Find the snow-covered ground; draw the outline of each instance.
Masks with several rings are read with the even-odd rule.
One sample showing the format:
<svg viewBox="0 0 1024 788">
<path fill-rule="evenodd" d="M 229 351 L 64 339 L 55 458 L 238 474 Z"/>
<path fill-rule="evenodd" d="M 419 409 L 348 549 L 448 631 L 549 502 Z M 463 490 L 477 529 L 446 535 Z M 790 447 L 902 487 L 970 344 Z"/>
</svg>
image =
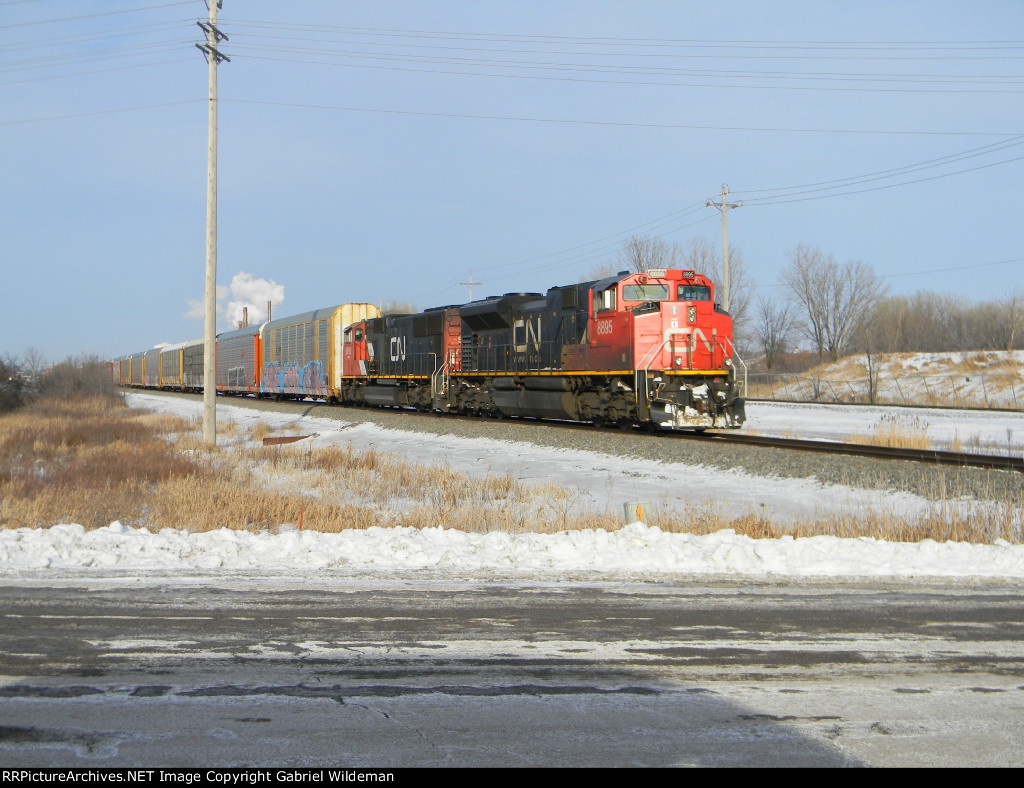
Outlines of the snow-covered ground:
<svg viewBox="0 0 1024 788">
<path fill-rule="evenodd" d="M 668 575 L 775 577 L 835 576 L 869 578 L 973 577 L 1024 578 L 1024 547 L 1001 542 L 990 546 L 934 543 L 899 544 L 867 539 L 811 538 L 751 539 L 728 530 L 706 536 L 668 533 L 638 522 L 614 532 L 597 530 L 551 534 L 466 533 L 445 529 L 374 528 L 331 534 L 301 532 L 291 523 L 261 534 L 226 529 L 198 535 L 175 529 L 173 523 L 155 533 L 117 523 L 91 532 L 75 525 L 0 531 L 0 580 L 85 573 L 236 573 L 313 579 L 414 576 L 452 578 L 554 579 L 582 574 L 594 578 L 653 578 Z M 235 407 L 218 404 L 219 419 L 241 423 L 232 440 L 247 441 L 258 421 L 279 429 L 295 427 L 315 445 L 349 445 L 395 454 L 413 462 L 435 463 L 440 456 L 451 469 L 471 474 L 509 474 L 524 481 L 551 481 L 575 490 L 582 510 L 621 511 L 624 502 L 637 501 L 681 511 L 710 507 L 737 515 L 761 510 L 801 517 L 840 512 L 891 512 L 911 517 L 927 512 L 934 504 L 914 495 L 822 485 L 813 480 L 782 479 L 703 467 L 644 461 L 525 444 L 388 430 L 369 423 L 357 424 Z M 832 439 L 863 430 L 881 415 L 873 410 L 752 403 L 749 412 L 751 426 L 767 434 L 780 431 Z M 950 415 L 946 410 L 921 415 L 937 433 L 954 428 L 961 441 L 1001 437 L 1019 452 L 1024 433 L 1016 414 Z M 130 393 L 129 405 L 192 417 L 201 415 L 201 401 Z"/>
<path fill-rule="evenodd" d="M 1024 579 L 1024 546 L 1000 542 L 991 546 L 925 541 L 909 544 L 821 536 L 806 538 L 752 539 L 727 530 L 704 536 L 666 533 L 638 522 L 613 532 L 594 530 L 542 534 L 468 533 L 440 528 L 376 528 L 322 534 L 285 526 L 276 533 L 255 533 L 226 529 L 196 535 L 170 528 L 154 533 L 116 523 L 90 532 L 77 525 L 59 525 L 47 529 L 0 531 L 0 565 L 7 580 L 25 580 L 25 570 L 41 570 L 60 576 L 64 570 L 87 570 L 101 576 L 110 571 L 159 575 L 186 572 L 242 573 L 261 578 L 285 575 L 308 580 L 423 577 L 427 579 L 532 580 L 542 579 L 641 580 L 673 575 L 769 578 L 796 577 L 914 578 L 973 578 Z"/>
<path fill-rule="evenodd" d="M 775 436 L 789 436 L 820 440 L 839 441 L 852 436 L 868 436 L 893 432 L 910 436 L 925 435 L 934 449 L 966 451 L 990 454 L 1020 456 L 1024 453 L 1024 413 L 1004 411 L 964 410 L 857 405 L 837 405 L 756 401 L 747 403 L 747 422 L 744 430 Z"/>
<path fill-rule="evenodd" d="M 778 399 L 837 401 L 868 401 L 869 366 L 874 377 L 877 401 L 910 404 L 930 403 L 963 407 L 996 407 L 1020 409 L 1024 406 L 1024 351 L 971 351 L 965 352 L 879 354 L 869 359 L 864 355 L 853 355 L 800 374 L 752 375 L 749 382 L 764 385 L 764 397 L 771 390 Z"/>
</svg>

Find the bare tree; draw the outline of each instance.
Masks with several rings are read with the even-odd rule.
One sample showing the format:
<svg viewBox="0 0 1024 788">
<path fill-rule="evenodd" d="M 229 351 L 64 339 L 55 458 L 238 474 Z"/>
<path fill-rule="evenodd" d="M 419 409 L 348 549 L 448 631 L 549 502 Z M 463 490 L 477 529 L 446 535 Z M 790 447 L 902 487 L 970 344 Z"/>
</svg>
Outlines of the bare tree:
<svg viewBox="0 0 1024 788">
<path fill-rule="evenodd" d="M 869 314 L 872 307 L 885 293 L 885 287 L 870 265 L 859 261 L 850 261 L 836 270 L 826 328 L 828 351 L 833 360 L 848 352 L 857 334 Z"/>
<path fill-rule="evenodd" d="M 721 302 L 722 297 L 721 284 L 723 280 L 721 268 L 721 256 L 715 244 L 700 236 L 693 237 L 684 244 L 674 243 L 670 245 L 661 238 L 649 236 L 633 236 L 624 242 L 616 258 L 590 270 L 588 278 L 599 279 L 611 276 L 621 271 L 639 273 L 658 268 L 674 268 L 691 269 L 708 277 L 715 285 L 716 301 Z M 746 274 L 741 251 L 733 246 L 729 254 L 730 272 L 730 313 L 733 319 L 734 338 L 745 335 L 746 319 L 753 296 L 753 284 Z"/>
<path fill-rule="evenodd" d="M 1001 299 L 973 304 L 958 296 L 919 291 L 909 296 L 895 296 L 880 298 L 871 310 L 869 319 L 864 322 L 855 343 L 860 349 L 870 348 L 877 352 L 939 352 L 977 350 L 1012 350 L 1021 346 L 1024 333 L 1024 292 L 1018 290 Z"/>
<path fill-rule="evenodd" d="M 13 356 L 0 356 L 0 414 L 16 409 L 26 402 L 25 382 L 21 374 L 21 370 L 17 361 Z"/>
<path fill-rule="evenodd" d="M 620 270 L 628 270 L 634 273 L 640 273 L 655 268 L 664 268 L 671 267 L 677 250 L 662 239 L 657 237 L 634 235 L 624 243 L 617 259 L 621 267 Z"/>
<path fill-rule="evenodd" d="M 999 349 L 1012 350 L 1019 333 L 1024 325 L 1024 292 L 1017 290 L 1005 298 L 999 300 L 991 305 L 987 316 L 984 346 L 988 349 Z"/>
<path fill-rule="evenodd" d="M 614 275 L 622 271 L 633 273 L 642 273 L 652 269 L 678 267 L 683 265 L 684 253 L 678 242 L 670 245 L 659 237 L 635 235 L 624 241 L 615 258 L 591 269 L 588 278 L 599 279 Z"/>
<path fill-rule="evenodd" d="M 761 297 L 758 302 L 757 316 L 753 330 L 758 344 L 764 355 L 766 367 L 771 370 L 781 353 L 785 352 L 794 323 L 789 302 L 783 301 L 776 301 L 770 298 Z"/>
<path fill-rule="evenodd" d="M 733 319 L 734 336 L 745 336 L 750 333 L 756 341 L 756 329 L 750 330 L 748 323 L 748 314 L 753 297 L 754 284 L 747 275 L 741 251 L 738 247 L 730 247 L 729 256 L 730 280 L 730 307 L 729 312 Z M 697 236 L 690 239 L 683 248 L 675 263 L 680 267 L 695 270 L 711 279 L 715 286 L 716 301 L 723 302 L 722 282 L 723 283 L 721 254 L 717 251 L 717 246 L 703 237 Z"/>
<path fill-rule="evenodd" d="M 790 266 L 781 273 L 782 282 L 804 315 L 805 321 L 799 324 L 801 330 L 817 349 L 819 361 L 823 360 L 826 343 L 826 331 L 830 270 L 835 265 L 834 261 L 826 260 L 820 250 L 809 248 L 800 243 L 790 256 Z"/>
<path fill-rule="evenodd" d="M 781 273 L 783 283 L 804 314 L 803 331 L 818 350 L 819 360 L 823 360 L 826 351 L 833 360 L 846 353 L 866 320 L 870 309 L 884 294 L 885 288 L 870 266 L 858 261 L 852 261 L 840 266 L 831 255 L 825 256 L 821 251 L 800 244 L 790 256 L 790 266 Z"/>
<path fill-rule="evenodd" d="M 418 311 L 412 302 L 384 301 L 379 307 L 383 315 L 402 314 L 413 314 Z"/>
<path fill-rule="evenodd" d="M 34 347 L 29 347 L 23 355 L 22 360 L 23 366 L 29 374 L 33 384 L 37 381 L 40 375 L 45 368 L 45 360 L 41 351 Z"/>
<path fill-rule="evenodd" d="M 687 241 L 683 247 L 680 262 L 684 267 L 692 269 L 711 278 L 716 283 L 721 280 L 721 259 L 715 243 L 708 241 L 704 236 L 694 236 Z"/>
<path fill-rule="evenodd" d="M 1003 302 L 1004 308 L 1004 322 L 1007 327 L 1007 340 L 1006 347 L 1007 351 L 1014 349 L 1015 343 L 1019 343 L 1019 335 L 1024 329 L 1024 290 L 1017 289 Z"/>
</svg>

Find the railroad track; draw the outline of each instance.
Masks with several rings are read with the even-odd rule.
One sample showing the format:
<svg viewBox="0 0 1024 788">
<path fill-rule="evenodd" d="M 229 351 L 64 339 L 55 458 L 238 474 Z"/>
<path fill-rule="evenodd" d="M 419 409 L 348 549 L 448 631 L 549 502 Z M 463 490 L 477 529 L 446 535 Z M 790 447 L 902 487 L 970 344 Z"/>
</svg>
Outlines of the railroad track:
<svg viewBox="0 0 1024 788">
<path fill-rule="evenodd" d="M 936 464 L 1007 470 L 1024 471 L 1024 458 L 1005 455 L 991 455 L 923 449 L 899 448 L 851 443 L 814 440 L 794 439 L 742 434 L 705 433 L 687 435 L 690 439 L 824 453 L 867 457 L 881 459 L 912 461 Z"/>
<path fill-rule="evenodd" d="M 894 408 L 914 410 L 961 411 L 996 413 L 1024 413 L 1020 407 L 990 407 L 959 405 L 938 405 L 885 402 L 857 402 L 818 400 L 799 400 L 747 397 L 745 402 L 752 403 L 785 404 L 821 406 L 831 408 L 851 407 L 856 408 Z"/>
<path fill-rule="evenodd" d="M 838 455 L 857 456 L 885 460 L 1015 471 L 1024 473 L 1024 457 L 921 449 L 899 448 L 843 442 L 775 437 L 747 434 L 740 432 L 693 432 L 645 431 L 635 428 L 622 434 L 643 434 L 653 438 L 702 441 L 712 443 L 741 445 Z M 502 421 L 517 421 L 557 429 L 621 432 L 615 427 L 596 427 L 587 423 L 513 417 Z M 477 423 L 489 420 L 480 417 L 455 414 L 440 415 L 420 412 L 410 409 L 382 409 L 399 410 L 408 417 L 448 421 L 465 421 Z M 325 402 L 297 401 L 279 401 L 274 404 L 306 409 L 313 407 L 330 407 Z M 224 397 L 220 399 L 226 404 L 257 403 L 262 401 L 246 397 Z M 355 413 L 376 410 L 339 406 L 338 410 L 349 410 Z M 180 396 L 198 397 L 202 395 L 185 394 Z"/>
<path fill-rule="evenodd" d="M 732 432 L 642 431 L 646 434 L 666 439 L 684 439 L 717 443 L 726 443 L 838 455 L 857 456 L 896 461 L 910 461 L 934 464 L 1016 471 L 1024 473 L 1024 458 L 1005 455 L 986 455 L 974 453 L 891 447 L 843 442 L 788 438 L 780 438 Z M 622 432 L 616 427 L 596 427 L 588 423 L 522 418 L 527 423 L 564 429 L 603 430 L 613 432 Z M 480 422 L 482 417 L 457 414 L 445 414 L 443 419 Z M 437 414 L 421 413 L 409 410 L 410 415 L 426 418 L 438 418 Z M 634 428 L 631 432 L 639 434 L 642 429 Z M 510 421 L 520 420 L 520 417 L 511 417 Z"/>
<path fill-rule="evenodd" d="M 649 434 L 668 439 L 684 439 L 714 443 L 724 443 L 840 455 L 868 457 L 875 459 L 919 462 L 932 464 L 1016 471 L 1024 473 L 1024 458 L 1005 455 L 993 455 L 925 449 L 899 448 L 865 444 L 807 439 L 785 438 L 745 434 L 741 432 L 686 432 L 657 431 Z M 595 429 L 592 425 L 582 423 L 546 421 L 541 423 L 568 428 Z M 614 427 L 600 429 L 616 431 Z M 461 416 L 457 418 L 475 418 Z"/>
</svg>

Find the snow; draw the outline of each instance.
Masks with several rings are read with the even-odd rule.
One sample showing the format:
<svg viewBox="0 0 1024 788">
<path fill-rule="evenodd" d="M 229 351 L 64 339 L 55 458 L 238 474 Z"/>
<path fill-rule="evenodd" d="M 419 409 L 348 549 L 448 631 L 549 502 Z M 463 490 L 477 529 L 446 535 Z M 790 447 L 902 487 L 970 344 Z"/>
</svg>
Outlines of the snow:
<svg viewBox="0 0 1024 788">
<path fill-rule="evenodd" d="M 873 371 L 878 400 L 885 402 L 954 404 L 963 407 L 1021 408 L 1024 404 L 1024 379 L 1021 374 L 1024 364 L 1024 351 L 969 351 L 963 352 L 878 354 L 870 359 L 864 355 L 849 356 L 801 374 L 753 375 L 750 382 L 763 378 L 771 381 L 773 387 L 783 398 L 815 400 L 815 389 L 827 400 L 867 402 L 869 369 Z"/>
<path fill-rule="evenodd" d="M 277 533 L 254 533 L 228 529 L 196 534 L 170 528 L 155 533 L 117 523 L 90 532 L 78 525 L 59 525 L 45 529 L 18 529 L 0 533 L 0 565 L 10 569 L 113 569 L 146 572 L 214 571 L 228 573 L 264 571 L 320 577 L 404 576 L 548 579 L 583 573 L 596 577 L 635 578 L 675 575 L 695 576 L 908 578 L 923 577 L 961 578 L 972 577 L 1024 578 L 1024 547 L 1002 542 L 990 546 L 924 541 L 914 544 L 889 543 L 869 538 L 845 539 L 827 536 L 804 538 L 754 539 L 726 530 L 704 536 L 665 533 L 656 527 L 635 522 L 617 531 L 590 530 L 543 534 L 467 533 L 441 528 L 374 528 L 325 534 L 284 527 Z"/>
<path fill-rule="evenodd" d="M 321 578 L 409 577 L 532 580 L 583 576 L 595 579 L 653 579 L 669 576 L 773 578 L 845 577 L 854 578 L 1024 578 L 1024 546 L 999 541 L 993 545 L 933 542 L 903 543 L 829 537 L 754 539 L 726 530 L 703 536 L 663 532 L 654 524 L 632 523 L 617 531 L 587 530 L 549 534 L 467 533 L 440 527 L 423 529 L 378 527 L 327 534 L 299 530 L 293 523 L 258 533 L 229 529 L 194 534 L 169 526 L 154 532 L 116 522 L 91 532 L 74 523 L 35 529 L 0 530 L 0 581 L 39 577 L 205 573 L 218 576 Z M 622 459 L 615 456 L 493 440 L 456 438 L 284 413 L 270 413 L 218 403 L 219 419 L 239 422 L 238 438 L 221 437 L 222 443 L 247 442 L 256 422 L 315 435 L 302 445 L 345 445 L 395 454 L 413 462 L 436 463 L 439 456 L 453 470 L 478 475 L 508 473 L 519 479 L 561 484 L 577 491 L 575 505 L 583 511 L 619 511 L 625 501 L 644 501 L 681 511 L 717 506 L 724 513 L 771 512 L 783 519 L 839 512 L 889 512 L 912 516 L 930 511 L 934 504 L 911 494 L 822 485 L 813 479 L 783 479 L 699 466 Z M 750 425 L 768 434 L 784 423 L 788 432 L 834 440 L 881 419 L 878 409 L 750 403 Z M 1024 436 L 1019 414 L 916 412 L 937 438 L 954 429 L 960 440 L 1002 440 L 1019 454 Z M 202 414 L 201 401 L 132 393 L 128 404 L 190 417 Z"/>
<path fill-rule="evenodd" d="M 1024 452 L 1024 414 L 1019 412 L 856 405 L 839 405 L 759 401 L 748 403 L 746 430 L 772 435 L 790 434 L 804 438 L 838 442 L 853 435 L 868 436 L 875 432 L 892 429 L 905 434 L 925 434 L 933 449 L 970 451 L 1003 455 L 1022 456 Z"/>
</svg>

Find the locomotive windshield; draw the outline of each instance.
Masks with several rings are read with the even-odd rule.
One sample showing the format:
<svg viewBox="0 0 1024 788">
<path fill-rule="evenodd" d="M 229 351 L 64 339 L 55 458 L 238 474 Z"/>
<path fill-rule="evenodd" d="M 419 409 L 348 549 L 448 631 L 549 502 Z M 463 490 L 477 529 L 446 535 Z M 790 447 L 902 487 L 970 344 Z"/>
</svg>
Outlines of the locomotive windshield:
<svg viewBox="0 0 1024 788">
<path fill-rule="evenodd" d="M 623 301 L 663 301 L 669 299 L 669 286 L 666 284 L 648 284 L 644 285 L 635 284 L 623 286 Z"/>
<path fill-rule="evenodd" d="M 677 300 L 682 301 L 711 301 L 710 287 L 699 285 L 679 285 L 677 291 Z"/>
</svg>

